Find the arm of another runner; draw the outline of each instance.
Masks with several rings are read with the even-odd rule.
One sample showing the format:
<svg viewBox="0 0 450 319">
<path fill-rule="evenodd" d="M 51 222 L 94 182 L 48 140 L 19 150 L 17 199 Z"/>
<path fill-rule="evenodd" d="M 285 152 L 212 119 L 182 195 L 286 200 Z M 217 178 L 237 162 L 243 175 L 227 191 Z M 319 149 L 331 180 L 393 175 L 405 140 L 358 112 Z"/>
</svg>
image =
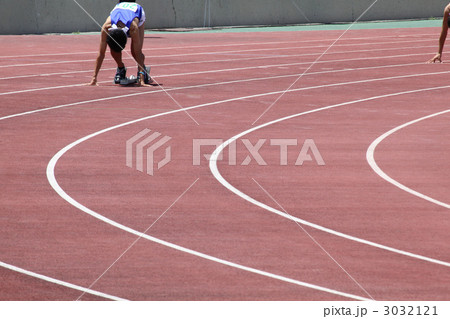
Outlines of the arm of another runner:
<svg viewBox="0 0 450 319">
<path fill-rule="evenodd" d="M 438 62 L 441 63 L 442 61 L 442 55 L 444 47 L 448 32 L 449 27 L 448 22 L 449 24 L 450 4 L 445 8 L 444 12 L 443 23 L 440 37 L 439 42 L 439 50 L 437 54 L 430 60 L 429 59 L 428 63 L 434 63 Z"/>
<path fill-rule="evenodd" d="M 109 16 L 105 23 L 102 27 L 100 45 L 99 52 L 96 60 L 94 72 L 92 79 L 89 85 L 97 86 L 97 78 L 102 65 L 103 61 L 104 60 L 107 47 L 107 43 L 108 31 L 111 27 L 111 21 Z"/>
</svg>

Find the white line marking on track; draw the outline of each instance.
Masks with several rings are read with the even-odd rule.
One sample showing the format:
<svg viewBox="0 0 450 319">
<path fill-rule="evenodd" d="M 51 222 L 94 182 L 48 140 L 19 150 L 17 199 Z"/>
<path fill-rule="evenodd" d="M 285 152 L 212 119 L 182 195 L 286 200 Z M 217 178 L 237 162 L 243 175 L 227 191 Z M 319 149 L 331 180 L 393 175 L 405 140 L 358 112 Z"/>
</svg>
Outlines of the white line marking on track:
<svg viewBox="0 0 450 319">
<path fill-rule="evenodd" d="M 89 289 L 93 287 L 99 280 L 105 276 L 107 272 L 119 262 L 127 252 L 139 242 L 142 237 L 139 236 L 126 249 L 120 254 L 118 258 L 115 259 L 113 263 L 109 266 L 89 285 Z M 164 212 L 155 220 L 153 222 L 143 233 L 144 234 L 148 233 L 153 226 L 167 213 L 168 213 L 175 204 L 184 197 L 185 194 L 190 191 L 193 186 L 199 181 L 198 177 L 182 194 L 178 196 Z M 83 297 L 84 293 L 78 297 L 77 301 L 81 299 Z"/>
<path fill-rule="evenodd" d="M 76 285 L 60 280 L 43 275 L 20 268 L 0 261 L 0 266 L 9 270 L 23 274 L 29 276 L 54 284 L 62 286 L 89 294 L 116 301 L 125 301 L 126 299 L 121 298 L 111 295 L 100 292 L 90 289 Z"/>
<path fill-rule="evenodd" d="M 47 177 L 51 186 L 52 186 L 59 196 L 60 196 L 70 204 L 83 212 L 114 227 L 150 241 L 197 257 L 227 266 L 245 271 L 307 288 L 308 288 L 344 297 L 351 299 L 368 301 L 369 299 L 359 296 L 312 284 L 300 281 L 279 275 L 249 267 L 225 260 L 183 247 L 157 238 L 138 231 L 114 221 L 86 207 L 75 200 L 66 193 L 59 185 L 55 177 L 54 170 L 59 159 L 69 150 L 75 146 L 94 136 L 99 135 L 95 133 L 71 144 L 58 152 L 49 163 L 47 169 Z"/>
<path fill-rule="evenodd" d="M 147 92 L 142 92 L 110 97 L 84 101 L 71 103 L 24 112 L 0 117 L 0 121 L 22 116 L 29 115 L 42 112 L 49 111 L 71 106 L 77 106 L 86 104 L 106 101 L 149 94 L 164 93 L 161 91 L 145 91 Z M 293 92 L 330 87 L 367 83 L 381 81 L 407 78 L 416 77 L 437 75 L 450 73 L 450 70 L 441 72 L 418 74 L 406 75 L 383 78 L 377 78 L 373 79 L 356 81 L 335 83 L 331 84 L 308 87 L 290 90 L 289 92 Z M 181 90 L 206 87 L 251 81 L 265 80 L 269 78 L 257 78 L 253 79 L 240 80 L 215 83 L 169 89 L 167 91 Z M 249 96 L 229 99 L 212 103 L 222 103 L 240 100 L 266 96 L 269 95 L 279 94 L 284 91 L 276 91 L 267 93 L 257 94 Z M 270 79 L 291 76 L 298 76 L 298 74 L 293 75 L 270 77 Z M 324 71 L 324 73 L 331 72 L 329 71 Z M 345 69 L 344 71 L 353 71 Z M 382 67 L 374 67 L 378 69 Z M 191 109 L 187 107 L 186 110 Z"/>
<path fill-rule="evenodd" d="M 369 292 L 361 285 L 359 281 L 354 278 L 331 254 L 328 250 L 324 248 L 314 236 L 302 225 L 296 222 L 292 215 L 288 213 L 286 209 L 275 199 L 269 191 L 265 188 L 254 178 L 251 178 L 259 188 L 287 215 L 290 216 L 292 221 L 301 229 L 301 231 L 305 233 L 317 247 L 345 273 L 350 279 L 352 281 L 369 297 L 373 300 L 375 300 Z"/>
<path fill-rule="evenodd" d="M 171 51 L 175 49 L 189 49 L 202 48 L 221 47 L 242 46 L 265 45 L 280 44 L 297 43 L 301 43 L 324 42 L 331 41 L 334 39 L 313 39 L 309 40 L 287 41 L 261 42 L 254 42 L 238 43 L 216 44 L 209 45 L 189 46 L 170 47 L 152 48 L 145 48 L 144 51 L 168 50 Z M 83 54 L 97 54 L 99 51 L 90 51 L 88 52 L 73 52 L 47 53 L 28 55 L 0 56 L 0 59 L 9 58 L 15 58 L 13 59 L 21 58 L 34 57 L 74 55 Z M 346 38 L 342 41 L 359 40 L 365 40 L 370 39 L 370 40 L 386 38 L 402 38 L 406 37 L 409 38 L 413 37 L 418 38 L 422 36 L 426 38 L 422 39 L 417 40 L 419 41 L 423 40 L 428 41 L 430 37 L 434 37 L 434 34 L 417 34 L 413 36 L 394 35 L 371 37 L 364 37 Z M 101 34 L 99 32 L 98 36 Z"/>
<path fill-rule="evenodd" d="M 236 50 L 228 51 L 221 51 L 213 52 L 209 51 L 193 53 L 173 54 L 168 54 L 157 56 L 147 56 L 148 59 L 155 58 L 182 57 L 187 56 L 210 55 L 226 55 L 232 53 L 252 52 L 257 51 L 257 52 L 264 51 L 273 51 L 275 48 L 265 48 L 261 49 Z M 18 67 L 33 66 L 39 66 L 53 64 L 58 64 L 86 62 L 92 62 L 93 58 L 88 60 L 74 60 L 60 61 L 48 62 L 30 63 L 11 65 L 6 65 L 0 66 L 0 68 Z M 319 46 L 312 46 L 304 47 L 300 46 L 290 47 L 286 47 L 276 48 L 277 52 L 287 50 L 291 50 L 310 49 L 328 47 L 325 45 L 321 45 Z M 337 44 L 333 47 L 351 46 L 372 45 L 392 44 L 392 42 L 384 42 L 379 43 L 374 43 L 352 44 Z M 417 41 L 398 41 L 394 44 L 403 43 L 410 43 L 412 42 L 417 43 Z M 428 43 L 433 40 L 427 40 Z M 328 53 L 331 54 L 332 52 Z"/>
<path fill-rule="evenodd" d="M 45 65 L 64 64 L 75 63 L 88 62 L 92 62 L 93 60 L 94 59 L 90 59 L 88 60 L 77 60 L 57 61 L 46 62 L 32 63 L 19 64 L 11 65 L 6 65 L 0 66 L 0 68 L 20 67 L 40 66 Z"/>
<path fill-rule="evenodd" d="M 209 163 L 210 169 L 214 177 L 226 188 L 238 196 L 247 201 L 270 212 L 274 213 L 287 219 L 292 220 L 293 218 L 283 212 L 254 199 L 233 186 L 221 175 L 217 167 L 217 163 L 219 156 L 228 145 L 248 134 L 271 125 L 302 116 L 344 106 L 381 99 L 403 95 L 436 90 L 446 89 L 450 88 L 450 86 L 441 86 L 401 92 L 383 95 L 332 105 L 292 115 L 268 122 L 238 134 L 226 141 L 217 148 L 211 156 Z M 299 218 L 294 217 L 295 221 L 302 224 L 327 233 L 356 242 L 409 257 L 420 260 L 448 267 L 450 267 L 450 262 L 443 261 L 436 259 L 405 251 L 352 236 L 315 224 Z"/>
<path fill-rule="evenodd" d="M 321 61 L 324 56 L 336 46 L 338 46 L 337 42 L 338 43 L 345 35 L 366 13 L 370 11 L 373 6 L 379 1 L 375 0 L 364 12 L 359 15 L 355 21 L 354 21 L 328 46 L 326 48 L 306 69 L 306 70 L 289 85 L 284 92 L 277 97 L 256 119 L 256 120 L 252 122 L 252 127 L 268 112 L 282 99 L 285 95 L 297 82 L 301 80 L 304 75 L 309 73 L 310 69 L 314 67 L 319 61 Z"/>
<path fill-rule="evenodd" d="M 241 71 L 253 69 L 260 69 L 282 67 L 292 66 L 297 65 L 310 64 L 310 62 L 301 62 L 297 63 L 269 65 L 264 65 L 249 67 L 229 69 L 213 70 L 184 73 L 164 75 L 156 75 L 152 77 L 157 78 L 193 75 L 224 72 Z M 70 84 L 72 85 L 67 85 L 52 87 L 48 87 L 14 91 L 0 93 L 0 96 L 33 92 L 67 88 L 85 86 L 87 84 Z M 340 70 L 313 72 L 305 74 L 305 76 L 328 73 L 341 72 L 370 69 L 379 69 L 393 66 L 382 66 L 362 68 L 356 68 Z M 359 60 L 369 60 L 384 59 L 404 57 L 409 57 L 417 55 L 428 55 L 424 53 L 422 54 L 417 54 L 399 55 L 383 57 L 377 57 L 355 58 L 350 60 L 356 61 Z M 320 61 L 315 64 L 321 64 L 341 62 L 346 62 L 350 59 L 343 59 L 341 60 L 337 60 Z M 422 64 L 424 63 L 415 63 L 413 64 L 408 64 L 394 65 L 397 66 L 408 66 Z M 273 76 L 264 78 L 265 79 L 272 79 L 286 76 Z M 249 81 L 250 80 L 245 79 L 234 81 L 234 83 Z M 111 81 L 97 82 L 100 84 L 111 83 Z M 287 75 L 290 76 L 298 76 L 299 74 L 294 75 Z M 251 82 L 254 79 L 250 79 Z M 165 91 L 171 90 L 169 89 Z"/>
<path fill-rule="evenodd" d="M 187 61 L 170 63 L 152 64 L 152 67 L 172 66 L 181 65 L 203 64 L 208 63 L 232 62 L 239 61 L 239 62 L 246 61 L 280 58 L 295 58 L 307 56 L 314 56 L 319 53 L 306 53 L 308 54 L 285 55 L 263 56 L 247 58 L 231 59 L 208 60 L 198 61 Z M 62 72 L 42 74 L 35 74 L 12 76 L 0 78 L 0 80 L 5 80 L 36 77 L 45 77 L 49 76 L 86 73 L 93 72 L 90 68 L 89 70 L 75 71 Z M 332 52 L 328 55 L 339 54 L 357 53 L 368 52 L 409 50 L 413 49 L 417 50 L 419 48 L 435 48 L 435 46 L 413 46 L 415 47 L 388 48 L 369 50 L 357 50 Z M 428 55 L 433 54 L 429 52 L 427 53 L 422 53 L 402 55 L 375 57 L 371 57 L 351 59 L 331 60 L 323 61 L 323 63 L 330 62 L 350 61 L 359 60 L 380 59 L 415 56 Z M 104 68 L 101 70 L 105 71 L 116 70 L 116 68 Z M 124 57 L 123 61 L 132 61 L 131 58 Z M 297 63 L 300 64 L 307 64 L 308 62 Z M 104 61 L 113 61 L 111 58 Z M 156 77 L 161 77 L 166 75 L 160 75 Z"/>
<path fill-rule="evenodd" d="M 243 266 L 241 269 L 284 281 L 322 291 L 347 297 L 352 299 L 367 300 L 367 299 L 357 296 L 336 291 L 330 289 L 301 282 L 284 277 L 268 273 Z M 0 266 L 4 267 L 8 269 L 54 283 L 60 285 L 82 291 L 87 291 L 86 288 L 68 283 L 42 275 L 25 270 L 15 266 L 0 262 Z M 115 300 L 124 300 L 124 299 L 90 290 L 86 292 L 96 295 Z M 44 110 L 35 110 L 37 111 L 25 112 L 0 118 L 2 120 L 24 115 L 32 114 Z M 219 262 L 216 258 L 198 253 L 198 256 L 204 258 Z M 99 100 L 93 100 L 91 101 L 86 101 L 78 103 L 72 103 L 66 105 L 78 105 L 86 103 L 98 101 Z M 164 243 L 173 248 L 177 249 L 179 246 L 168 243 Z M 60 106 L 58 107 L 45 108 L 45 110 L 56 109 L 65 106 Z M 151 240 L 163 244 L 163 242 L 155 238 Z M 129 229 L 133 233 L 140 236 L 139 232 Z M 183 110 L 176 110 L 168 113 L 171 113 L 181 112 Z M 236 99 L 230 99 L 219 103 L 224 103 Z M 230 263 L 229 266 L 241 266 L 236 264 Z M 220 104 L 215 102 L 213 103 L 209 103 L 209 105 Z M 195 254 L 195 252 L 187 250 L 185 251 Z M 115 98 L 125 97 L 124 95 L 119 97 L 112 97 Z M 104 218 L 103 216 L 99 215 L 100 219 Z M 250 98 L 252 97 L 244 97 L 241 99 Z M 115 222 L 111 221 L 114 226 Z M 131 94 L 133 96 L 139 94 Z M 194 108 L 200 107 L 199 105 Z M 314 41 L 320 41 L 319 39 Z M 53 174 L 54 172 L 54 166 L 53 168 Z M 64 194 L 66 193 L 61 190 Z M 57 185 L 56 179 L 55 182 Z"/>
<path fill-rule="evenodd" d="M 366 157 L 367 161 L 372 169 L 383 179 L 404 191 L 437 205 L 441 206 L 445 208 L 450 209 L 450 205 L 430 197 L 414 190 L 400 183 L 392 178 L 383 171 L 377 164 L 374 157 L 375 150 L 378 145 L 384 140 L 391 135 L 400 130 L 404 128 L 422 121 L 448 113 L 450 113 L 450 109 L 448 110 L 432 114 L 409 122 L 399 126 L 387 132 L 376 139 L 369 147 L 366 153 Z"/>
<path fill-rule="evenodd" d="M 59 196 L 78 209 L 96 218 L 113 226 L 135 235 L 140 236 L 153 242 L 218 263 L 275 279 L 318 290 L 355 299 L 360 299 L 363 297 L 351 295 L 345 293 L 299 281 L 278 275 L 266 272 L 227 261 L 195 251 L 149 236 L 109 219 L 86 207 L 72 198 L 61 188 L 56 179 L 55 174 L 55 168 L 57 163 L 62 156 L 71 149 L 80 144 L 88 140 L 110 131 L 147 120 L 181 112 L 184 110 L 174 110 L 158 114 L 131 121 L 107 128 L 84 137 L 68 145 L 57 153 L 50 161 L 47 167 L 47 178 L 50 184 Z M 248 201 L 267 210 L 283 217 L 291 219 L 282 212 L 257 201 L 233 187 L 219 173 L 216 162 L 219 154 L 228 145 L 234 140 L 244 135 L 256 130 L 288 119 L 329 109 L 384 98 L 414 93 L 450 88 L 450 86 L 443 86 L 396 93 L 357 100 L 321 108 L 297 114 L 264 124 L 242 133 L 230 139 L 215 151 L 210 160 L 210 168 L 213 174 L 218 181 L 227 188 L 239 196 Z M 402 255 L 428 262 L 445 266 L 450 268 L 450 263 L 397 249 L 355 237 L 308 222 L 301 219 L 295 218 L 296 221 L 302 224 L 328 233 L 343 238 Z M 256 96 L 266 96 L 276 94 L 279 92 L 270 92 L 268 93 L 243 97 L 203 104 L 186 108 L 189 110 L 236 101 L 252 98 Z M 303 89 L 290 90 L 293 91 L 299 91 Z"/>
<path fill-rule="evenodd" d="M 256 95 L 254 96 L 244 97 L 236 99 L 231 99 L 223 101 L 209 103 L 205 105 L 196 106 L 193 108 L 201 107 L 209 105 L 213 105 L 249 98 L 256 97 L 262 95 Z M 31 114 L 44 110 L 35 110 L 37 111 L 26 112 L 9 116 L 4 117 L 0 119 L 1 120 L 18 116 Z M 106 100 L 104 99 L 99 99 L 97 100 L 87 101 L 76 103 L 67 104 L 66 106 L 71 105 L 78 105 L 93 102 L 97 102 L 101 100 Z M 108 98 L 109 99 L 126 97 L 127 96 L 131 96 L 149 93 L 149 92 L 144 93 L 134 94 Z M 350 298 L 355 299 L 359 299 L 359 296 L 354 296 L 343 293 Z M 167 112 L 167 114 L 175 113 L 182 111 L 183 110 L 174 110 L 176 111 Z M 311 284 L 311 288 L 320 290 L 321 287 L 317 287 Z M 60 106 L 56 107 L 48 108 L 46 110 L 54 109 L 59 108 L 65 106 Z M 326 287 L 324 291 L 328 292 L 333 293 L 333 290 L 328 290 Z M 279 278 L 275 274 L 275 279 L 283 280 L 283 277 Z M 289 278 L 287 278 L 286 282 L 291 282 Z M 302 283 L 300 282 L 294 281 L 291 283 Z M 266 94 L 274 94 L 272 91 Z M 336 294 L 342 295 L 341 291 Z M 216 84 L 207 84 L 210 85 L 218 85 Z M 160 114 L 165 116 L 166 114 Z M 306 285 L 310 285 L 307 282 Z M 190 88 L 189 86 L 185 88 Z M 296 89 L 292 91 L 297 91 Z"/>
<path fill-rule="evenodd" d="M 309 65 L 313 62 L 294 62 L 296 63 L 274 64 L 253 66 L 251 67 L 224 69 L 217 70 L 199 71 L 194 72 L 184 73 L 165 75 L 159 75 L 155 77 L 168 77 L 189 75 L 193 75 L 213 73 L 226 72 L 241 71 L 255 69 L 262 69 L 284 67 L 296 66 L 305 65 Z M 315 65 L 340 62 L 357 61 L 376 60 L 416 56 L 428 55 L 430 53 L 423 53 L 419 54 L 414 54 L 400 55 L 377 57 L 370 57 L 347 59 L 329 60 L 319 61 L 315 62 Z M 351 71 L 359 69 L 360 70 L 376 68 L 384 68 L 387 66 L 383 65 L 384 66 L 361 68 L 355 68 L 342 70 L 345 71 Z M 331 73 L 335 72 L 334 69 L 333 71 L 311 72 L 303 74 L 305 76 L 310 75 L 327 73 Z M 414 63 L 413 65 L 423 64 L 423 62 L 419 63 Z M 412 64 L 408 64 L 409 67 Z"/>
</svg>

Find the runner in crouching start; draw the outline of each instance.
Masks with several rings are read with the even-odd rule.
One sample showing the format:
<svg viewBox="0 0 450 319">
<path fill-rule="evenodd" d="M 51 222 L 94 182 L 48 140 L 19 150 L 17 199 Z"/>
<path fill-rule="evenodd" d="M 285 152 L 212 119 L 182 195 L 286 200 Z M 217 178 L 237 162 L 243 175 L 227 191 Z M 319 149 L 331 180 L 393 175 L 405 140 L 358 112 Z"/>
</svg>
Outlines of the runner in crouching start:
<svg viewBox="0 0 450 319">
<path fill-rule="evenodd" d="M 442 55 L 445 43 L 450 25 L 450 18 L 449 20 L 450 12 L 450 4 L 448 4 L 445 9 L 444 11 L 443 22 L 441 33 L 439 41 L 439 50 L 437 54 L 431 59 L 427 62 L 430 63 L 434 63 L 438 62 L 441 63 L 442 61 Z"/>
<path fill-rule="evenodd" d="M 126 80 L 126 69 L 122 59 L 122 54 L 127 42 L 127 38 L 131 38 L 131 52 L 138 66 L 137 85 L 144 86 L 155 85 L 149 74 L 150 68 L 145 68 L 145 57 L 142 51 L 144 39 L 145 22 L 146 18 L 144 10 L 141 6 L 133 1 L 120 1 L 111 12 L 102 28 L 99 53 L 96 61 L 94 73 L 90 85 L 98 85 L 97 81 L 98 75 L 105 57 L 107 46 L 109 46 L 111 54 L 117 64 L 117 71 L 114 80 L 114 84 L 120 84 L 122 80 Z"/>
</svg>

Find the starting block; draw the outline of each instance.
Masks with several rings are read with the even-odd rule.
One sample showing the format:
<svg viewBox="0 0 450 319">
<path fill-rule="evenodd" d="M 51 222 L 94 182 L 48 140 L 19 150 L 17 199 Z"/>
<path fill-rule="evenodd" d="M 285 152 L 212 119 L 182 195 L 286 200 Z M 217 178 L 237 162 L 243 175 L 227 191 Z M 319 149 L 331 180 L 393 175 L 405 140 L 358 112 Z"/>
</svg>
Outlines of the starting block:
<svg viewBox="0 0 450 319">
<path fill-rule="evenodd" d="M 138 80 L 137 77 L 133 76 L 131 76 L 124 79 L 120 80 L 120 83 L 119 84 L 123 86 L 127 86 L 129 85 L 136 84 Z"/>
</svg>

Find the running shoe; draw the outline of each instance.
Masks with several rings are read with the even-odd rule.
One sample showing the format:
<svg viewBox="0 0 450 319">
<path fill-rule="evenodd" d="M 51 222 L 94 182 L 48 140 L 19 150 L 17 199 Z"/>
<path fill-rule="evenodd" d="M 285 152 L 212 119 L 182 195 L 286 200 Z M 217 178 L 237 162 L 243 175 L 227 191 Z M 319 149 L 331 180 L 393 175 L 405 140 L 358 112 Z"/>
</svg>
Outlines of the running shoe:
<svg viewBox="0 0 450 319">
<path fill-rule="evenodd" d="M 120 84 L 121 80 L 127 79 L 126 78 L 126 68 L 124 67 L 122 68 L 117 68 L 115 77 L 114 79 L 114 83 L 116 84 Z"/>
</svg>

